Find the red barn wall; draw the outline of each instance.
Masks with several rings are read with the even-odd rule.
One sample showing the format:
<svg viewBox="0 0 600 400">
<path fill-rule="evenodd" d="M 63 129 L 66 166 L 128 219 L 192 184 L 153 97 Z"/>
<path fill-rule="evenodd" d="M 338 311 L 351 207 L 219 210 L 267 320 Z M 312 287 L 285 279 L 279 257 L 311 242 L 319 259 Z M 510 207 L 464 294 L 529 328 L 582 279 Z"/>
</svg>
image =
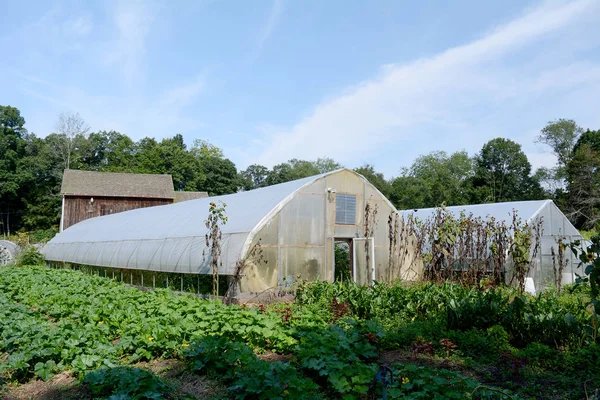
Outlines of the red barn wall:
<svg viewBox="0 0 600 400">
<path fill-rule="evenodd" d="M 108 215 L 130 210 L 161 205 L 173 204 L 173 199 L 139 198 L 117 197 L 93 197 L 93 202 L 91 202 L 92 197 L 76 196 L 64 196 L 64 203 L 63 230 L 81 221 L 91 218 L 104 215 Z"/>
</svg>

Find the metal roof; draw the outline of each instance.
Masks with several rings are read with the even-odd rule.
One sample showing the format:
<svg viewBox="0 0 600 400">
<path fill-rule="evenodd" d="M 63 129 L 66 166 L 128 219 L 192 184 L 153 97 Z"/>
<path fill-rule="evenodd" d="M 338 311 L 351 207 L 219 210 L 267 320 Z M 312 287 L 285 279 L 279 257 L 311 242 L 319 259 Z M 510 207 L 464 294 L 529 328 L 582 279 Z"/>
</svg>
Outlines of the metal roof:
<svg viewBox="0 0 600 400">
<path fill-rule="evenodd" d="M 65 195 L 111 197 L 127 197 L 173 199 L 175 197 L 171 175 L 119 173 L 73 170 L 64 170 L 63 180 L 61 188 L 61 194 Z"/>
</svg>

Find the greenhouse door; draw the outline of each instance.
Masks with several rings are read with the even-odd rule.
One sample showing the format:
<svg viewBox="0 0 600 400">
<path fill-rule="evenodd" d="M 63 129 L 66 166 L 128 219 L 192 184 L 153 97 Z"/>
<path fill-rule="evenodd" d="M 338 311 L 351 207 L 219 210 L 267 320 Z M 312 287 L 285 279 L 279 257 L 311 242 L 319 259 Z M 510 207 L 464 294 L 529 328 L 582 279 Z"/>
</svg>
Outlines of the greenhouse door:
<svg viewBox="0 0 600 400">
<path fill-rule="evenodd" d="M 352 247 L 353 251 L 353 274 L 354 282 L 363 285 L 371 285 L 373 282 L 375 277 L 374 258 L 374 238 L 354 238 Z M 370 257 L 366 257 L 368 253 Z"/>
</svg>

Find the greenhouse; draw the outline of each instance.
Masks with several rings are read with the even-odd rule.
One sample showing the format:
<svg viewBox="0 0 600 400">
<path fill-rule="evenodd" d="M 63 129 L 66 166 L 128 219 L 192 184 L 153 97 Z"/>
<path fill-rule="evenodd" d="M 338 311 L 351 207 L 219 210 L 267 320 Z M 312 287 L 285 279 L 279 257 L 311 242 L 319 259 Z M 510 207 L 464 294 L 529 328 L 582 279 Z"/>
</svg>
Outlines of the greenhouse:
<svg viewBox="0 0 600 400">
<path fill-rule="evenodd" d="M 485 220 L 493 219 L 505 223 L 510 228 L 514 212 L 524 222 L 530 225 L 541 224 L 541 242 L 538 250 L 531 261 L 531 266 L 528 277 L 528 284 L 534 286 L 529 289 L 533 292 L 552 286 L 556 282 L 555 273 L 555 268 L 557 264 L 559 240 L 566 244 L 582 239 L 581 235 L 556 205 L 550 200 L 541 200 L 537 201 L 527 201 L 445 207 L 445 210 L 457 218 L 461 213 Z M 568 246 L 564 250 L 563 261 L 563 267 L 561 279 L 562 284 L 573 283 L 578 275 L 585 274 Z M 423 220 L 433 217 L 437 213 L 435 208 L 408 210 L 400 211 L 399 214 L 404 218 L 411 216 Z M 511 277 L 511 271 L 507 271 L 507 279 Z M 509 261 L 506 269 L 511 269 Z"/>
<path fill-rule="evenodd" d="M 206 241 L 207 229 L 205 225 L 211 203 L 224 203 L 228 220 L 222 228 L 220 275 L 236 276 L 237 293 L 254 293 L 280 288 L 297 279 L 334 281 L 336 244 L 345 243 L 349 249 L 349 274 L 357 283 L 368 284 L 374 280 L 389 281 L 396 278 L 415 279 L 419 272 L 409 268 L 401 268 L 395 257 L 400 253 L 398 241 L 391 242 L 388 221 L 396 212 L 394 206 L 371 184 L 362 176 L 349 169 L 342 169 L 320 175 L 235 194 L 193 200 L 168 205 L 139 209 L 85 220 L 61 232 L 44 247 L 43 253 L 48 261 L 101 267 L 186 274 L 212 274 Z"/>
</svg>

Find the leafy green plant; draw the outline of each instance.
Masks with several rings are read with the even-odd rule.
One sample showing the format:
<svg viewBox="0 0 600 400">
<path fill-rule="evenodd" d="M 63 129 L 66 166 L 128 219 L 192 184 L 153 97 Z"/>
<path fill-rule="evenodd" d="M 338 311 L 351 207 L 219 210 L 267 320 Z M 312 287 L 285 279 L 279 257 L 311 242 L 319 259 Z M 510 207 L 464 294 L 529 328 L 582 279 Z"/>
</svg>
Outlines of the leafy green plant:
<svg viewBox="0 0 600 400">
<path fill-rule="evenodd" d="M 28 245 L 22 250 L 18 253 L 16 261 L 16 265 L 20 267 L 28 265 L 45 265 L 45 258 L 34 246 Z"/>
<path fill-rule="evenodd" d="M 457 373 L 443 369 L 434 369 L 422 366 L 418 366 L 411 364 L 393 364 L 394 376 L 394 384 L 388 391 L 390 398 L 414 399 L 487 399 L 513 398 L 508 393 L 504 393 L 495 389 L 482 387 L 480 383 L 472 379 L 463 376 Z"/>
<path fill-rule="evenodd" d="M 133 400 L 150 399 L 165 399 L 172 398 L 169 393 L 173 390 L 161 378 L 144 369 L 122 366 L 112 368 L 104 368 L 88 373 L 82 382 L 96 395 L 109 397 L 112 399 L 129 399 Z"/>
<path fill-rule="evenodd" d="M 301 376 L 293 366 L 280 362 L 270 363 L 259 359 L 249 347 L 243 343 L 232 341 L 225 337 L 219 336 L 211 336 L 199 340 L 188 347 L 184 353 L 192 370 L 209 374 L 214 377 L 219 377 L 229 384 L 229 390 L 236 399 L 286 399 L 317 399 L 315 392 L 318 387 L 310 380 Z"/>
<path fill-rule="evenodd" d="M 366 394 L 378 368 L 374 361 L 377 354 L 376 347 L 372 344 L 377 336 L 373 326 L 365 327 L 359 330 L 356 323 L 348 320 L 346 328 L 335 323 L 325 330 L 310 330 L 299 333 L 300 339 L 298 347 L 294 352 L 296 361 L 302 370 L 317 382 L 326 387 L 332 392 L 338 394 Z"/>
</svg>

